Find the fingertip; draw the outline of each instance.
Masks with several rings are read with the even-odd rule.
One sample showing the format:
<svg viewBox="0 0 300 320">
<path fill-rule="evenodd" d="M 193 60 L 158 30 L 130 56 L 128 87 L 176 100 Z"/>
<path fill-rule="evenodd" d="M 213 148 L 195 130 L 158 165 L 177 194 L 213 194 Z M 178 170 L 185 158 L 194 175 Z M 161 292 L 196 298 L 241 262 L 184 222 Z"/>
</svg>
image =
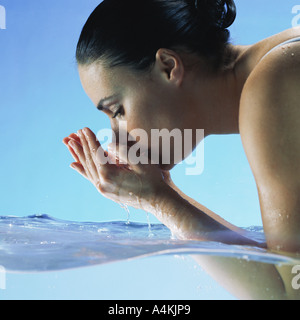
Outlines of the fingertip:
<svg viewBox="0 0 300 320">
<path fill-rule="evenodd" d="M 68 143 L 70 139 L 69 138 L 65 138 L 62 140 L 62 144 L 63 143 L 66 145 L 68 145 Z"/>
<path fill-rule="evenodd" d="M 69 167 L 74 170 L 77 171 L 81 171 L 79 167 L 79 164 L 77 163 L 71 163 Z"/>
<path fill-rule="evenodd" d="M 85 135 L 96 137 L 93 131 L 87 127 L 86 127 L 82 130 Z"/>
<path fill-rule="evenodd" d="M 80 143 L 80 139 L 77 133 L 74 133 L 70 134 L 68 138 L 71 139 L 72 139 Z"/>
</svg>

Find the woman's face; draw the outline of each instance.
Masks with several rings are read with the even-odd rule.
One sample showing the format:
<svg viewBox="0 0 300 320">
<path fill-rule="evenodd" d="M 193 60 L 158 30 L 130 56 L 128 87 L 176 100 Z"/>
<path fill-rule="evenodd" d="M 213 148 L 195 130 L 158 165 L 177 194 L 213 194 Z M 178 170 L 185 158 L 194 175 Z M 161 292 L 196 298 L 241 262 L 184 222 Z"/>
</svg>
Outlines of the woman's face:
<svg viewBox="0 0 300 320">
<path fill-rule="evenodd" d="M 154 68 L 149 74 L 136 73 L 125 67 L 116 67 L 111 69 L 107 69 L 99 63 L 94 63 L 87 66 L 79 66 L 79 71 L 80 77 L 84 90 L 98 109 L 103 112 L 110 118 L 111 126 L 118 140 L 118 136 L 126 122 L 127 135 L 135 129 L 142 129 L 147 133 L 148 141 L 139 141 L 147 150 L 151 151 L 151 137 L 152 129 L 167 129 L 169 133 L 174 129 L 178 129 L 183 133 L 184 129 L 188 128 L 187 111 L 187 98 L 179 86 L 170 80 L 169 75 L 158 68 Z M 170 170 L 176 163 L 181 162 L 174 159 L 174 149 L 176 146 L 171 138 L 171 145 L 165 144 L 160 143 L 159 152 L 160 166 L 165 170 Z M 164 153 L 166 146 L 171 157 L 170 163 L 162 165 L 162 149 Z M 182 149 L 183 147 L 183 138 L 182 140 Z"/>
</svg>

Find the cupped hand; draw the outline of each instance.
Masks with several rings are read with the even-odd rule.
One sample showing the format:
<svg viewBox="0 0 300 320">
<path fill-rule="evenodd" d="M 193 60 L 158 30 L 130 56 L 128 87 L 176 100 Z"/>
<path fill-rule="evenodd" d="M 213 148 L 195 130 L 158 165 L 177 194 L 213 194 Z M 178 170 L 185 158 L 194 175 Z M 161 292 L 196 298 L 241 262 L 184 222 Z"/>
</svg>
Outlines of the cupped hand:
<svg viewBox="0 0 300 320">
<path fill-rule="evenodd" d="M 108 147 L 109 152 L 104 151 L 94 133 L 90 129 L 86 128 L 77 132 L 77 134 L 73 133 L 63 140 L 63 141 L 68 148 L 75 161 L 71 167 L 92 183 L 102 195 L 116 202 L 124 204 L 139 209 L 143 209 L 147 211 L 148 206 L 155 206 L 157 197 L 167 185 L 170 179 L 169 173 L 163 172 L 158 166 L 149 164 L 131 164 L 128 158 L 128 148 L 125 146 L 112 144 Z"/>
</svg>

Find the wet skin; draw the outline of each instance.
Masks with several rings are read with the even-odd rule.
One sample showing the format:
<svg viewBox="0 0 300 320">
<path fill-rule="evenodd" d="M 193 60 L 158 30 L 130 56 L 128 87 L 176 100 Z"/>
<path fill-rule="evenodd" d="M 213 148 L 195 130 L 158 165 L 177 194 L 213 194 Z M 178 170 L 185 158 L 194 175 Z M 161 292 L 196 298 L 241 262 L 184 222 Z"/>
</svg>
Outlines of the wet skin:
<svg viewBox="0 0 300 320">
<path fill-rule="evenodd" d="M 128 130 L 142 128 L 149 133 L 153 128 L 170 130 L 177 128 L 205 129 L 205 135 L 220 134 L 241 134 L 243 145 L 257 184 L 268 250 L 288 252 L 292 254 L 300 252 L 300 241 L 299 237 L 300 225 L 300 103 L 300 43 L 295 43 L 275 50 L 262 60 L 266 53 L 284 41 L 300 35 L 299 28 L 285 31 L 251 46 L 231 46 L 236 58 L 231 67 L 216 73 L 207 72 L 202 61 L 193 55 L 180 54 L 170 50 L 162 49 L 158 51 L 155 65 L 150 74 L 138 74 L 124 67 L 107 70 L 101 63 L 78 67 L 84 89 L 95 105 L 111 119 L 111 128 L 117 132 L 119 120 L 127 121 Z M 70 135 L 64 141 L 76 161 L 71 166 L 82 175 L 93 183 L 99 192 L 106 197 L 152 213 L 180 238 L 187 239 L 221 241 L 227 243 L 257 245 L 239 228 L 230 224 L 216 214 L 182 193 L 173 183 L 168 171 L 173 167 L 174 162 L 168 166 L 140 165 L 131 165 L 127 158 L 127 150 L 121 147 L 108 150 L 111 157 L 116 157 L 129 163 L 128 165 L 100 165 L 96 151 L 101 147 L 92 131 L 86 128 Z M 291 272 L 282 269 L 279 271 L 281 281 L 289 281 Z M 234 272 L 236 266 L 226 264 L 228 273 Z M 100 101 L 113 95 L 111 100 Z M 197 67 L 191 68 L 198 59 Z"/>
</svg>

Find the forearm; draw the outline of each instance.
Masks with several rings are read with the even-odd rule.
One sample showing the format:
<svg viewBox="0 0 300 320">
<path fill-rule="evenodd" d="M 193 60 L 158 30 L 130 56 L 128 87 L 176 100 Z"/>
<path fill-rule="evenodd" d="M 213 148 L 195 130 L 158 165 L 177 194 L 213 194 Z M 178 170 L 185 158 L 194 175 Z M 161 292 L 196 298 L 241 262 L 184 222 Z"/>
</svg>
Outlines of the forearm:
<svg viewBox="0 0 300 320">
<path fill-rule="evenodd" d="M 178 237 L 184 239 L 204 240 L 209 241 L 211 240 L 229 243 L 250 244 L 249 240 L 242 236 L 213 213 L 201 206 L 195 206 L 192 202 L 183 197 L 173 188 L 168 184 L 171 180 L 169 174 L 164 173 L 164 179 L 162 179 L 162 173 L 157 166 L 132 166 L 130 171 L 127 167 L 117 165 L 103 164 L 99 156 L 99 150 L 102 155 L 104 152 L 96 138 L 95 134 L 87 128 L 79 130 L 77 135 L 71 135 L 63 140 L 70 148 L 74 157 L 77 162 L 72 164 L 72 167 L 82 175 L 93 183 L 99 192 L 110 199 L 120 203 L 143 209 L 153 214 L 164 224 Z M 114 154 L 126 163 L 128 149 L 119 145 L 118 151 Z"/>
<path fill-rule="evenodd" d="M 230 223 L 219 216 L 215 213 L 185 194 L 171 181 L 168 182 L 168 183 L 170 187 L 174 190 L 184 199 L 192 205 L 197 208 L 204 213 L 220 223 L 221 224 L 227 228 L 240 234 L 245 236 L 246 231 Z"/>
<path fill-rule="evenodd" d="M 165 225 L 170 229 L 175 236 L 181 239 L 208 241 L 218 241 L 230 244 L 239 244 L 258 245 L 255 242 L 245 237 L 242 233 L 239 228 L 233 226 L 221 218 L 211 211 L 187 196 L 167 184 L 156 196 L 155 203 L 148 211 L 154 215 Z"/>
</svg>

